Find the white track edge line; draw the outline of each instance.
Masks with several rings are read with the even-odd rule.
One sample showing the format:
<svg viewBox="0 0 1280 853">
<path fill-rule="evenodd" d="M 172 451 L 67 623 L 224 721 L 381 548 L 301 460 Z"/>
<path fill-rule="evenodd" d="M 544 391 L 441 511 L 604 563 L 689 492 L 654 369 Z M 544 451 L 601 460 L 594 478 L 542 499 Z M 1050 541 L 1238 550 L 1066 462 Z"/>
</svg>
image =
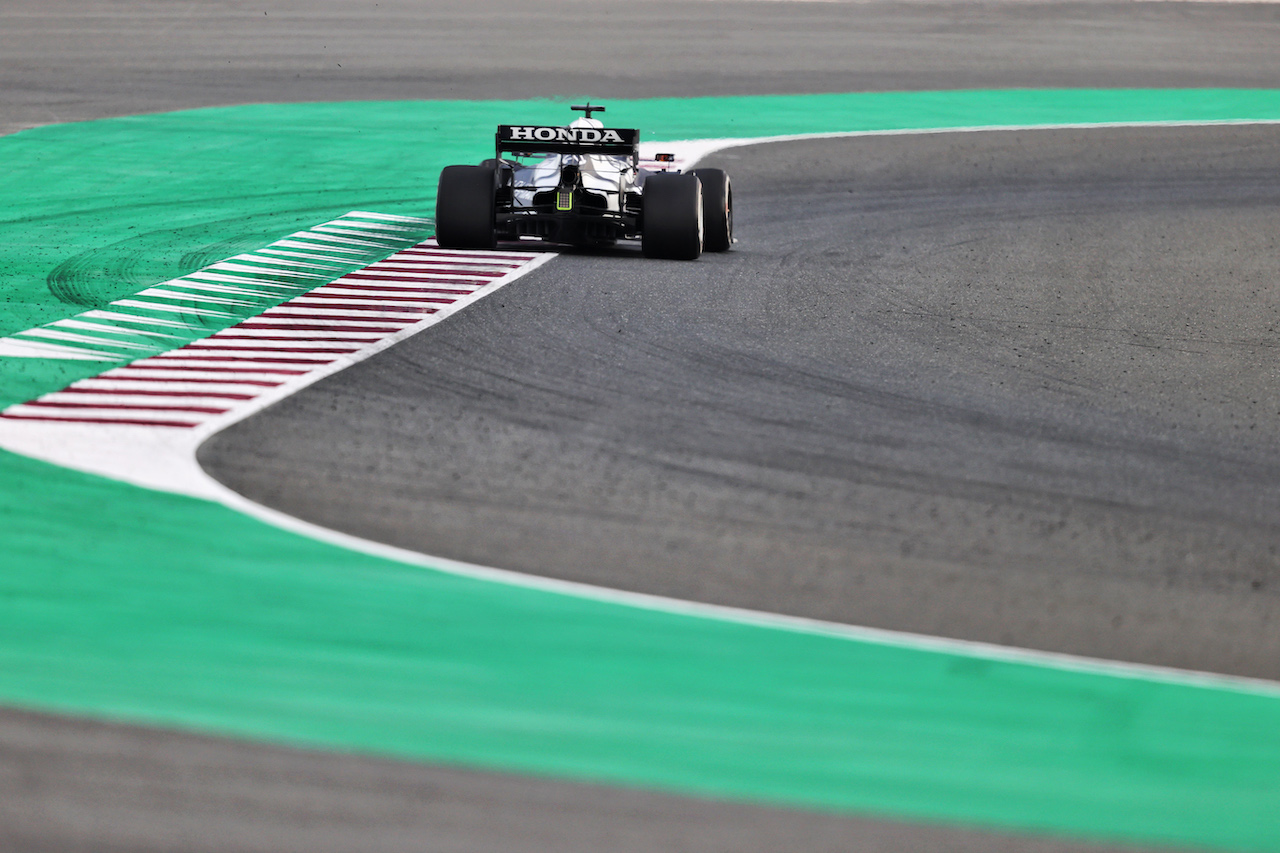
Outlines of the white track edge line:
<svg viewBox="0 0 1280 853">
<path fill-rule="evenodd" d="M 691 166 L 709 154 L 732 148 L 778 143 L 826 139 L 967 133 L 1116 129 L 1135 128 L 1161 128 L 1275 125 L 1280 124 L 1280 119 L 1222 119 L 1218 120 L 1170 120 L 1060 123 L 1009 125 L 981 125 L 928 128 L 879 129 L 875 130 L 821 132 L 753 137 L 738 137 L 661 141 L 651 141 L 643 144 L 645 148 L 683 144 L 692 148 L 692 155 L 687 162 Z"/>
<path fill-rule="evenodd" d="M 953 655 L 1004 663 L 1049 668 L 1068 672 L 1280 698 L 1280 683 L 1256 678 L 1110 660 L 892 630 L 873 628 L 615 589 L 584 583 L 550 578 L 432 556 L 346 534 L 301 520 L 257 503 L 219 483 L 206 473 L 213 498 L 227 507 L 290 532 L 377 557 L 463 577 L 651 611 L 917 651 Z"/>
</svg>

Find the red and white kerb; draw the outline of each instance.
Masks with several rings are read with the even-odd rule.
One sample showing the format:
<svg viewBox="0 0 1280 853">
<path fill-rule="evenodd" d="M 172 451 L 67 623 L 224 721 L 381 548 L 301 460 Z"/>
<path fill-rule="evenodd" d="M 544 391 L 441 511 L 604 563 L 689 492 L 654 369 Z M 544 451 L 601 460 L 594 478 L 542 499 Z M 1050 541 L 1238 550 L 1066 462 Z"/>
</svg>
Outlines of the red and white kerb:
<svg viewBox="0 0 1280 853">
<path fill-rule="evenodd" d="M 181 347 L 118 367 L 1 412 L 0 417 L 11 420 L 192 429 L 232 414 L 286 385 L 305 384 L 314 373 L 330 372 L 335 362 L 359 360 L 360 354 L 413 327 L 429 325 L 434 315 L 461 302 L 469 302 L 524 272 L 546 255 L 506 251 L 478 252 L 441 249 L 430 240 L 402 250 L 214 334 Z"/>
</svg>

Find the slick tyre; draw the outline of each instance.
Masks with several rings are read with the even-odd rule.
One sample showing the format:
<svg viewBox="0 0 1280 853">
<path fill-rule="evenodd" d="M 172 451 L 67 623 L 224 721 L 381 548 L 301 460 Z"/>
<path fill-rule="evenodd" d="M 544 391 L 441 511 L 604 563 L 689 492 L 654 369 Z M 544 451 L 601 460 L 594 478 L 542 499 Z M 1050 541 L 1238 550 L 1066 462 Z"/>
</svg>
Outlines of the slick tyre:
<svg viewBox="0 0 1280 853">
<path fill-rule="evenodd" d="M 457 165 L 445 167 L 441 173 L 438 185 L 436 212 L 436 237 L 440 247 L 456 249 L 490 249 L 496 246 L 495 217 L 496 172 L 493 167 Z"/>
<path fill-rule="evenodd" d="M 704 224 L 704 252 L 725 252 L 731 248 L 733 241 L 733 222 L 732 191 L 729 177 L 723 170 L 706 168 L 694 170 L 690 174 L 697 175 L 702 185 L 702 200 Z"/>
<path fill-rule="evenodd" d="M 643 191 L 643 216 L 642 249 L 645 257 L 678 260 L 695 260 L 703 251 L 703 207 L 701 183 L 694 174 L 655 174 L 645 181 Z"/>
</svg>

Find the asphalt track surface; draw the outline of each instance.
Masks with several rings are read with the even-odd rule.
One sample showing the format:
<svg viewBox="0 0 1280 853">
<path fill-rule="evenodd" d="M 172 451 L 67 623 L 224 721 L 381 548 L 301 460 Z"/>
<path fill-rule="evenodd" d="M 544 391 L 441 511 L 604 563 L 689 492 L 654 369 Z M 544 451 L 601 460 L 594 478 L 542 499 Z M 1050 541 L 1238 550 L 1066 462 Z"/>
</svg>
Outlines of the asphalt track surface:
<svg viewBox="0 0 1280 853">
<path fill-rule="evenodd" d="M 1267 127 L 947 134 L 763 145 L 714 159 L 737 177 L 739 247 L 693 264 L 644 262 L 635 252 L 565 256 L 446 323 L 212 438 L 200 455 L 207 468 L 249 498 L 328 527 L 438 556 L 644 592 L 843 622 L 1100 657 L 1273 678 L 1280 677 L 1280 638 L 1267 629 L 1280 593 L 1280 416 L 1271 391 L 1279 309 L 1276 206 L 1280 199 L 1280 130 Z"/>
<path fill-rule="evenodd" d="M 568 256 L 444 324 L 265 413 L 210 443 L 202 458 L 220 477 L 258 499 L 327 525 L 445 556 L 705 600 L 1035 647 L 1276 677 L 1277 502 L 1274 398 L 1276 130 L 1222 129 L 1010 133 L 769 146 L 722 155 L 738 184 L 740 247 L 689 266 L 617 254 Z M 1274 7 L 1146 4 L 628 4 L 546 3 L 510 6 L 380 4 L 377 14 L 340 4 L 39 4 L 19 0 L 0 11 L 2 132 L 42 123 L 215 104 L 308 99 L 655 95 L 998 86 L 1271 86 L 1279 78 Z M 0 848 L 41 850 L 510 850 L 1098 850 L 1088 845 L 797 812 L 260 746 L 17 712 L 0 713 Z M 594 38 L 563 51 L 564 19 L 576 14 Z"/>
</svg>

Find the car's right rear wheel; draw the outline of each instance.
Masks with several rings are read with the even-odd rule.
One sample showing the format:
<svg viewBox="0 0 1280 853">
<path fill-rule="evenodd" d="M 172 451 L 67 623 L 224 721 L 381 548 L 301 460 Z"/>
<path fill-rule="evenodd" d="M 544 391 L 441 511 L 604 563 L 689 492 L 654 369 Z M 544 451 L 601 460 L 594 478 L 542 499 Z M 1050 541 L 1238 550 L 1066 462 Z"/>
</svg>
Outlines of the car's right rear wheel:
<svg viewBox="0 0 1280 853">
<path fill-rule="evenodd" d="M 662 173 L 649 176 L 644 183 L 642 200 L 643 210 L 642 250 L 646 257 L 679 260 L 693 260 L 701 255 L 703 248 L 703 209 L 701 184 L 696 175 Z"/>
<path fill-rule="evenodd" d="M 436 211 L 436 238 L 440 247 L 456 249 L 490 249 L 496 246 L 495 218 L 496 170 L 488 166 L 446 166 L 441 173 L 438 185 Z"/>
<path fill-rule="evenodd" d="M 721 169 L 706 168 L 692 171 L 699 179 L 702 185 L 702 191 L 704 218 L 704 250 L 710 252 L 725 252 L 731 248 L 733 241 L 732 231 L 733 225 L 732 190 L 728 174 Z"/>
</svg>

